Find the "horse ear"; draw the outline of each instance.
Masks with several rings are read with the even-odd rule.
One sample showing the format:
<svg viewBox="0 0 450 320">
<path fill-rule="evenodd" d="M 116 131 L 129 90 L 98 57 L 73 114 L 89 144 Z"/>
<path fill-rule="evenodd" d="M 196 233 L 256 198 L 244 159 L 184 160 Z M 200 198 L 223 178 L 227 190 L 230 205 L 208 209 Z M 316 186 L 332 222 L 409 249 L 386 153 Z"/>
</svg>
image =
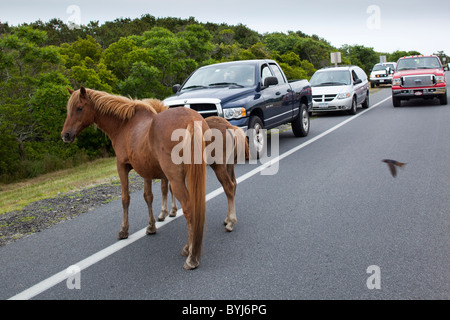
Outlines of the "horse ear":
<svg viewBox="0 0 450 320">
<path fill-rule="evenodd" d="M 68 91 L 70 95 L 72 95 L 74 91 L 75 90 L 73 90 L 69 88 L 67 88 Z"/>
<path fill-rule="evenodd" d="M 86 89 L 82 86 L 81 85 L 80 91 L 80 95 L 83 99 L 84 98 L 87 96 Z"/>
</svg>

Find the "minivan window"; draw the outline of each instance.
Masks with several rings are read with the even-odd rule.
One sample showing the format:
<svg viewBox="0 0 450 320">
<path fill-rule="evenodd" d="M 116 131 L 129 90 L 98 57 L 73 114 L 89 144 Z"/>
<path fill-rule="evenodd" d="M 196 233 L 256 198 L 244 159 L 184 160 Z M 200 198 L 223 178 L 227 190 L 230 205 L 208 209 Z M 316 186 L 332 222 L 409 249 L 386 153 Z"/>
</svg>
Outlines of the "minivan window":
<svg viewBox="0 0 450 320">
<path fill-rule="evenodd" d="M 353 81 L 355 81 L 359 78 L 358 77 L 356 73 L 355 70 L 352 70 L 352 75 Z"/>
<path fill-rule="evenodd" d="M 363 82 L 367 79 L 367 75 L 365 73 L 361 68 L 358 67 L 353 70 L 356 72 L 358 78 L 362 80 Z"/>
<path fill-rule="evenodd" d="M 351 85 L 351 78 L 349 70 L 330 70 L 326 71 L 317 72 L 311 77 L 310 81 L 311 87 L 318 86 L 328 86 Z"/>
</svg>

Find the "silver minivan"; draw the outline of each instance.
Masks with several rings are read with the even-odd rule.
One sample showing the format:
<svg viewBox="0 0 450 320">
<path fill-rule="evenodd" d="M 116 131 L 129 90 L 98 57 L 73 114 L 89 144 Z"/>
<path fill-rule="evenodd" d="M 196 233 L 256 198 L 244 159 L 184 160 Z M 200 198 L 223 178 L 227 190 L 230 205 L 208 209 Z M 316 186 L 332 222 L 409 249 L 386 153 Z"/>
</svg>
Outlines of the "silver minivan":
<svg viewBox="0 0 450 320">
<path fill-rule="evenodd" d="M 345 111 L 350 114 L 356 114 L 358 104 L 365 108 L 369 108 L 369 82 L 366 74 L 359 66 L 344 66 L 340 67 L 328 67 L 316 71 L 310 80 L 312 91 L 313 105 L 312 112 Z"/>
</svg>

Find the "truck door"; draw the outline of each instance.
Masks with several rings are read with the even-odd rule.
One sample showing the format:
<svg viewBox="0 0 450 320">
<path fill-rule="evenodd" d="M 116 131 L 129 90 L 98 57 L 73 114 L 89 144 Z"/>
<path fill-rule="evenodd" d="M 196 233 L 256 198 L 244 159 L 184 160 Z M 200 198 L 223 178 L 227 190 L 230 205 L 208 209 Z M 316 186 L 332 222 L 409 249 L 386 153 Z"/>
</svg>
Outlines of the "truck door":
<svg viewBox="0 0 450 320">
<path fill-rule="evenodd" d="M 291 88 L 278 66 L 274 63 L 264 64 L 261 69 L 261 78 L 264 85 L 264 79 L 268 76 L 276 76 L 279 84 L 268 87 L 261 91 L 264 101 L 265 127 L 274 127 L 285 122 L 286 118 L 292 118 L 293 100 L 293 93 L 291 92 Z"/>
</svg>

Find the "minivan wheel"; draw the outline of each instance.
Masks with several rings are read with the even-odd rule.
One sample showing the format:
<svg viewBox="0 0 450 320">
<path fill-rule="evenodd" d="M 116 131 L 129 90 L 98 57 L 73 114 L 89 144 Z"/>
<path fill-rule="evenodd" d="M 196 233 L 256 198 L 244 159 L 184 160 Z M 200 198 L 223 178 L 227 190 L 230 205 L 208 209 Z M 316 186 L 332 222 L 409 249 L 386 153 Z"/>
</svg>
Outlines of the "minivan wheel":
<svg viewBox="0 0 450 320">
<path fill-rule="evenodd" d="M 369 106 L 369 91 L 367 91 L 367 93 L 366 98 L 362 104 L 362 108 L 367 109 Z"/>
<path fill-rule="evenodd" d="M 355 115 L 357 111 L 357 102 L 356 97 L 353 97 L 352 104 L 352 108 L 347 112 L 351 115 Z"/>
</svg>

